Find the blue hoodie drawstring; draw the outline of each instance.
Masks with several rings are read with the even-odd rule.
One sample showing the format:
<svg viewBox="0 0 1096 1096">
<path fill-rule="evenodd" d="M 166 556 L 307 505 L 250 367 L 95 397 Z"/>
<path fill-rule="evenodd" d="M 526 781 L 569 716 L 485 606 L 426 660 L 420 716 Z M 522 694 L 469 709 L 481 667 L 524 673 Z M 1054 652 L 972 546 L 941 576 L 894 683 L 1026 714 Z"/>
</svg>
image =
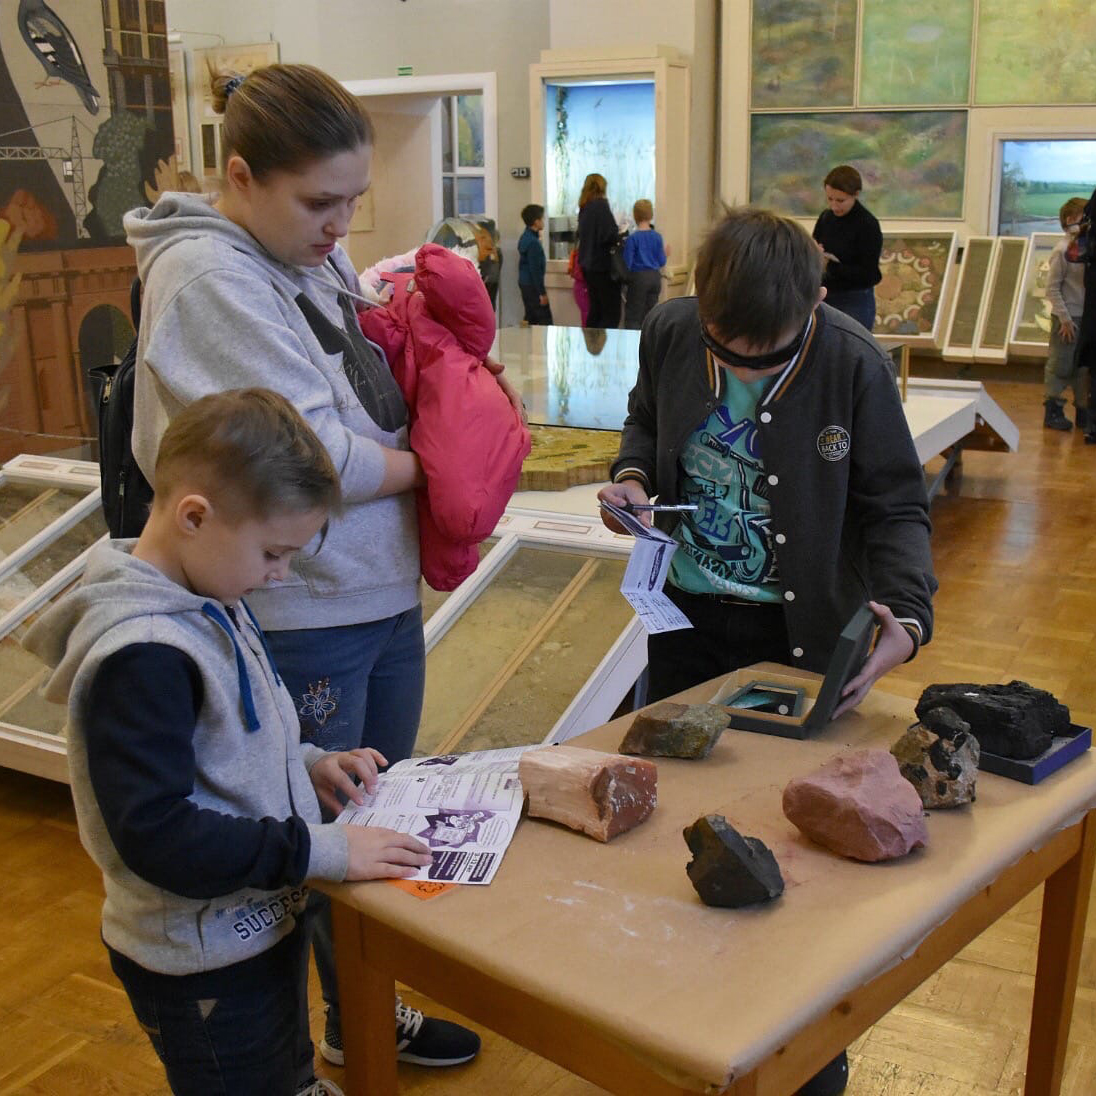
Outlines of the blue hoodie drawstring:
<svg viewBox="0 0 1096 1096">
<path fill-rule="evenodd" d="M 263 630 L 247 604 L 242 600 L 237 603 L 243 608 L 254 629 L 258 635 L 262 644 L 269 665 L 274 674 L 275 680 L 278 685 L 283 685 L 282 680 L 277 670 L 272 653 L 270 649 Z"/>
<path fill-rule="evenodd" d="M 256 711 L 252 692 L 243 653 L 236 637 L 234 628 L 223 611 L 212 602 L 208 601 L 202 605 L 202 612 L 219 625 L 229 637 L 233 645 L 238 673 L 239 685 L 246 723 L 246 729 L 250 732 L 258 731 L 261 726 Z M 265 649 L 265 638 L 263 642 Z"/>
</svg>

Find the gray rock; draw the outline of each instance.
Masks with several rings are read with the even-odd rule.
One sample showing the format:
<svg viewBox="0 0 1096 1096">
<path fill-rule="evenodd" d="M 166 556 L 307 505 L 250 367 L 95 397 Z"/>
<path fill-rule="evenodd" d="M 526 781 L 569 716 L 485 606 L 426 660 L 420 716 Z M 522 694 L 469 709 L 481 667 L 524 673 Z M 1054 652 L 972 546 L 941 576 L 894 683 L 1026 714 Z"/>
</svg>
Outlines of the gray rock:
<svg viewBox="0 0 1096 1096">
<path fill-rule="evenodd" d="M 657 756 L 691 759 L 702 759 L 708 756 L 723 730 L 729 726 L 731 715 L 727 708 L 719 705 L 705 704 L 686 705 L 670 701 L 662 701 L 638 713 L 620 745 L 620 752 L 628 755 Z"/>
<path fill-rule="evenodd" d="M 1006 685 L 934 684 L 925 689 L 915 709 L 917 716 L 937 733 L 947 735 L 947 729 L 937 720 L 931 722 L 927 714 L 933 709 L 941 707 L 949 709 L 967 723 L 983 751 L 1014 759 L 1029 759 L 1039 756 L 1049 747 L 1054 736 L 1068 733 L 1070 722 L 1069 710 L 1049 693 L 1019 680 Z"/>
<path fill-rule="evenodd" d="M 914 724 L 891 748 L 903 777 L 911 783 L 926 808 L 951 808 L 974 802 L 980 750 L 977 740 L 966 730 L 956 729 L 953 737 L 943 737 L 923 724 Z M 943 712 L 957 721 L 953 713 L 945 709 L 933 709 L 932 712 Z"/>
<path fill-rule="evenodd" d="M 769 900 L 783 894 L 784 884 L 779 867 L 771 851 L 757 838 L 741 836 L 720 814 L 700 817 L 682 832 L 694 859 L 687 865 L 687 873 L 701 899 L 708 905 L 734 908 Z"/>
</svg>

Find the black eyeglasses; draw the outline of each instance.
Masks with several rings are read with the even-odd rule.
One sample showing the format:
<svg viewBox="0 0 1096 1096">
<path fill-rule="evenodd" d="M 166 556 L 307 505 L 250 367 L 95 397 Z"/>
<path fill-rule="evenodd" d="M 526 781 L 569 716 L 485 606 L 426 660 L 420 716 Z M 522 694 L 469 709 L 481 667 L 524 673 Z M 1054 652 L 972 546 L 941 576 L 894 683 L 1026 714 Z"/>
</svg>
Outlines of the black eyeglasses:
<svg viewBox="0 0 1096 1096">
<path fill-rule="evenodd" d="M 791 360 L 800 350 L 810 325 L 811 316 L 791 342 L 784 346 L 760 355 L 742 355 L 724 346 L 712 338 L 703 322 L 699 323 L 701 341 L 710 352 L 725 365 L 754 370 L 764 370 Z"/>
</svg>

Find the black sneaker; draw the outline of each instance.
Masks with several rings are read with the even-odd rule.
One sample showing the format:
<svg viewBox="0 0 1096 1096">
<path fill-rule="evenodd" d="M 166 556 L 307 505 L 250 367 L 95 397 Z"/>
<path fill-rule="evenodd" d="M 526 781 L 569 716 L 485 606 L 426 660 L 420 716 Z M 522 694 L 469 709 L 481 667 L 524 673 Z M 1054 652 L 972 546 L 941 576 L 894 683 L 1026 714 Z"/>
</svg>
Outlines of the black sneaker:
<svg viewBox="0 0 1096 1096">
<path fill-rule="evenodd" d="M 396 1009 L 397 1056 L 399 1061 L 429 1067 L 452 1066 L 468 1062 L 476 1056 L 480 1048 L 480 1038 L 476 1033 L 454 1022 L 426 1016 L 419 1010 L 410 1008 L 397 998 Z"/>
<path fill-rule="evenodd" d="M 839 1055 L 821 1070 L 804 1085 L 797 1090 L 795 1096 L 838 1096 L 846 1090 L 848 1079 L 848 1066 L 847 1051 L 842 1051 Z"/>
<path fill-rule="evenodd" d="M 1073 423 L 1064 415 L 1063 404 L 1053 399 L 1048 399 L 1043 402 L 1045 407 L 1044 428 L 1061 431 L 1072 431 Z"/>
<path fill-rule="evenodd" d="M 462 1064 L 474 1058 L 480 1049 L 480 1039 L 477 1034 L 453 1022 L 425 1016 L 420 1010 L 410 1008 L 397 998 L 395 1013 L 398 1060 L 411 1064 L 438 1067 Z M 344 1066 L 345 1060 L 340 1024 L 332 1019 L 329 1010 L 326 1015 L 324 1036 L 320 1043 L 320 1054 L 331 1065 Z"/>
</svg>

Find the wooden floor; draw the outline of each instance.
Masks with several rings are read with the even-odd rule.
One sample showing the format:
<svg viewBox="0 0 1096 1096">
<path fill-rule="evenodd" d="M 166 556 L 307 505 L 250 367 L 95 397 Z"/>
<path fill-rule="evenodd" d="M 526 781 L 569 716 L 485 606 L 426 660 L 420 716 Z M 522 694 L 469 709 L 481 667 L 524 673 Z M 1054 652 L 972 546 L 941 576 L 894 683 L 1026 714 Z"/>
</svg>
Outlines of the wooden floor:
<svg viewBox="0 0 1096 1096">
<path fill-rule="evenodd" d="M 1010 455 L 971 453 L 965 457 L 963 473 L 933 504 L 934 550 L 941 587 L 936 603 L 936 637 L 915 662 L 888 677 L 886 688 L 914 698 L 923 680 L 1009 681 L 1016 676 L 1057 693 L 1083 725 L 1096 722 L 1096 490 L 1096 447 L 1085 447 L 1079 435 L 1043 431 L 1040 387 L 1014 380 L 986 384 L 1021 429 L 1021 452 Z M 0 909 L 0 1094 L 148 1094 L 166 1091 L 158 1064 L 111 974 L 97 935 L 101 889 L 98 875 L 79 845 L 66 787 L 0 769 L 0 872 L 5 883 Z M 1022 1092 L 1040 897 L 1036 892 L 853 1044 L 850 1092 L 854 1096 L 984 1096 Z M 445 1072 L 401 1067 L 401 1091 L 429 1096 L 589 1096 L 601 1090 L 484 1031 L 484 1049 L 476 1063 Z M 1096 1094 L 1096 913 L 1090 911 L 1064 1089 L 1068 1096 Z"/>
</svg>

